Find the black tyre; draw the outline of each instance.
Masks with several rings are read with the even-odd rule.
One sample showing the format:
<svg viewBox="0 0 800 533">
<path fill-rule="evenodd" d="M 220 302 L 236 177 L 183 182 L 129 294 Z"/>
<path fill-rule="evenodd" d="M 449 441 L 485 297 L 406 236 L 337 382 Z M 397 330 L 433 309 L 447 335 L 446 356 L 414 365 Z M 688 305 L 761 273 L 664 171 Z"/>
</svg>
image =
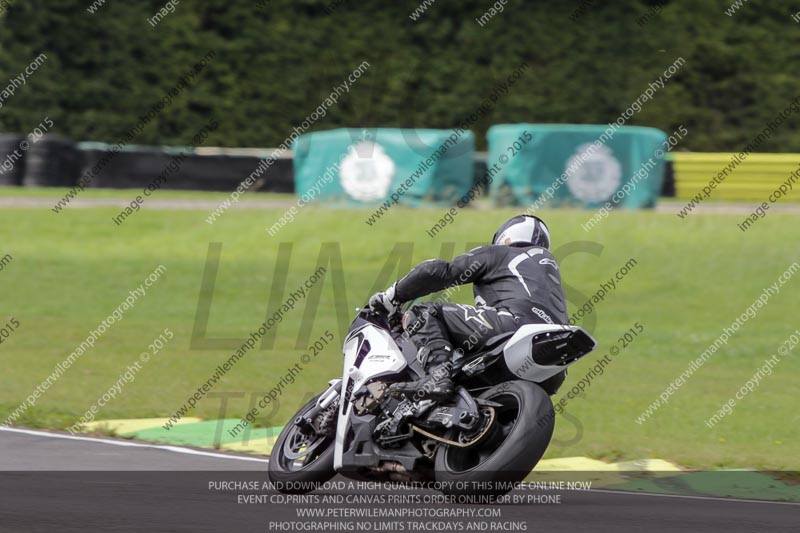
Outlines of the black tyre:
<svg viewBox="0 0 800 533">
<path fill-rule="evenodd" d="M 328 435 L 304 435 L 292 421 L 299 416 L 304 415 L 315 405 L 320 395 L 318 395 L 304 405 L 283 429 L 277 439 L 269 459 L 268 470 L 269 478 L 279 491 L 288 494 L 302 494 L 314 490 L 334 476 L 335 426 Z"/>
<path fill-rule="evenodd" d="M 539 461 L 550 443 L 554 426 L 554 410 L 548 394 L 539 386 L 531 382 L 517 380 L 500 384 L 482 393 L 479 397 L 501 404 L 503 407 L 495 407 L 495 417 L 492 428 L 475 444 L 466 448 L 444 445 L 440 446 L 435 459 L 435 478 L 443 492 L 450 494 L 504 494 L 513 488 L 513 484 L 524 479 Z M 452 440 L 459 440 L 459 431 L 451 431 L 447 437 Z"/>
<path fill-rule="evenodd" d="M 22 184 L 25 168 L 27 153 L 20 150 L 20 144 L 25 138 L 21 136 L 13 134 L 0 134 L 0 166 L 0 186 L 18 186 Z"/>
</svg>

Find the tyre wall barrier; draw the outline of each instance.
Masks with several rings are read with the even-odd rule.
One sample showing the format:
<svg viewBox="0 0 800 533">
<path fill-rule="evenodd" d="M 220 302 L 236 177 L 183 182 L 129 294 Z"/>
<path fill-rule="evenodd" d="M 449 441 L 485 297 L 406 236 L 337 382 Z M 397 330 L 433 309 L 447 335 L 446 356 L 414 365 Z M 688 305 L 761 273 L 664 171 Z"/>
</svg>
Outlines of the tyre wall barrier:
<svg viewBox="0 0 800 533">
<path fill-rule="evenodd" d="M 20 143 L 24 140 L 24 136 L 13 134 L 0 134 L 0 186 L 18 186 L 22 184 L 24 174 L 26 153 L 20 150 Z"/>
<path fill-rule="evenodd" d="M 451 130 L 378 128 L 373 130 L 339 129 L 309 133 L 299 136 L 294 143 L 294 163 L 297 194 L 311 201 L 354 204 L 377 204 L 388 201 L 409 205 L 432 204 L 454 204 L 468 192 L 473 184 L 474 166 L 474 136 L 471 131 Z"/>
<path fill-rule="evenodd" d="M 675 152 L 673 156 L 674 164 L 676 197 L 687 200 L 702 192 L 704 187 L 708 187 L 710 181 L 717 180 L 711 193 L 714 198 L 721 200 L 762 202 L 778 187 L 787 180 L 792 180 L 792 175 L 800 169 L 800 155 L 788 153 L 752 153 L 743 157 L 739 154 L 729 153 L 709 153 Z M 800 195 L 785 195 L 785 201 L 800 201 Z"/>
<path fill-rule="evenodd" d="M 488 165 L 496 169 L 490 189 L 497 203 L 502 205 L 510 200 L 513 205 L 537 205 L 596 208 L 610 202 L 616 206 L 628 208 L 644 208 L 654 206 L 661 192 L 664 174 L 664 157 L 668 154 L 667 134 L 655 128 L 628 126 L 550 124 L 506 124 L 493 126 L 487 132 L 489 150 Z"/>
<path fill-rule="evenodd" d="M 31 144 L 26 153 L 25 168 L 23 185 L 27 187 L 70 187 L 75 185 L 81 170 L 84 156 L 78 149 L 75 143 L 65 137 L 54 134 L 48 134 Z"/>
<path fill-rule="evenodd" d="M 255 181 L 247 190 L 256 191 L 293 193 L 292 152 L 280 152 L 270 165 L 263 164 L 275 151 L 267 149 L 233 149 L 211 148 L 184 149 L 173 147 L 130 146 L 114 151 L 112 146 L 99 143 L 80 143 L 80 149 L 86 156 L 82 177 L 88 180 L 88 187 L 109 188 L 141 188 L 152 182 L 157 177 L 162 176 L 162 188 L 169 189 L 215 191 L 232 191 L 251 175 Z"/>
</svg>

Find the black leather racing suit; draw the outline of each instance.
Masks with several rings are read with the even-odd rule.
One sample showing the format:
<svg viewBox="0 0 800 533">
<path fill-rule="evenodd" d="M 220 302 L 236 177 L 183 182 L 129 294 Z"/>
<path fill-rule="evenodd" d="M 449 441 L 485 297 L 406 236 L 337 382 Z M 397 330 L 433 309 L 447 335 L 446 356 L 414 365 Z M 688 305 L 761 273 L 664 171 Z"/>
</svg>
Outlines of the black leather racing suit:
<svg viewBox="0 0 800 533">
<path fill-rule="evenodd" d="M 403 318 L 403 325 L 417 348 L 423 348 L 421 362 L 426 371 L 431 365 L 445 363 L 458 348 L 466 354 L 478 352 L 490 338 L 502 333 L 515 331 L 524 324 L 539 323 L 568 324 L 568 318 L 565 298 L 558 265 L 548 249 L 532 246 L 522 247 L 502 245 L 488 245 L 477 248 L 457 257 L 451 262 L 435 259 L 422 262 L 395 284 L 395 299 L 404 302 L 457 285 L 472 283 L 476 306 L 447 303 L 424 303 L 413 306 Z"/>
</svg>

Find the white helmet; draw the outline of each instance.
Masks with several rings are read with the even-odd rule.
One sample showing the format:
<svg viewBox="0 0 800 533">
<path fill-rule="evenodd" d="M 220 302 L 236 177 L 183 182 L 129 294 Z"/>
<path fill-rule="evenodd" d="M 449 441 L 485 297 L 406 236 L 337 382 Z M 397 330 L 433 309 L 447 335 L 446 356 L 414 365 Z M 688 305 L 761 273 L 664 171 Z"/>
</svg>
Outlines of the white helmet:
<svg viewBox="0 0 800 533">
<path fill-rule="evenodd" d="M 492 244 L 501 245 L 513 245 L 536 246 L 549 249 L 550 245 L 550 236 L 549 231 L 545 223 L 535 215 L 518 215 L 510 219 L 501 226 L 494 235 L 492 240 Z"/>
</svg>

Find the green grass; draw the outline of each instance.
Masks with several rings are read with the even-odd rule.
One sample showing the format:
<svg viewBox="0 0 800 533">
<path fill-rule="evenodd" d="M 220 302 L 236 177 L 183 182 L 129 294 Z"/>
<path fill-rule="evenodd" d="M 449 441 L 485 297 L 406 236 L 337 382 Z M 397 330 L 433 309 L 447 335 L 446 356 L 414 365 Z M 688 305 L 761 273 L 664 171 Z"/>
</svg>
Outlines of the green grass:
<svg viewBox="0 0 800 533">
<path fill-rule="evenodd" d="M 20 424 L 64 428 L 75 422 L 166 327 L 176 336 L 99 414 L 97 419 L 170 416 L 231 353 L 228 349 L 192 350 L 190 342 L 209 242 L 224 243 L 207 331 L 208 337 L 245 337 L 264 320 L 279 242 L 294 243 L 286 287 L 291 291 L 314 270 L 322 242 L 339 243 L 347 302 L 338 302 L 346 321 L 354 306 L 364 304 L 396 242 L 414 243 L 410 263 L 437 256 L 453 242 L 457 253 L 485 241 L 513 210 L 464 211 L 433 240 L 424 232 L 442 215 L 442 209 L 394 209 L 372 228 L 363 223 L 369 211 L 306 208 L 273 239 L 263 230 L 283 214 L 281 209 L 231 211 L 210 227 L 205 221 L 207 211 L 144 210 L 118 227 L 110 221 L 114 208 L 71 209 L 56 215 L 46 208 L 13 208 L 0 211 L 0 257 L 9 254 L 14 258 L 0 272 L 0 325 L 13 315 L 22 326 L 0 345 L 4 379 L 0 392 L 1 421 L 160 263 L 168 272 L 26 413 Z M 795 406 L 800 365 L 797 354 L 788 357 L 713 430 L 703 424 L 798 327 L 796 316 L 800 279 L 792 280 L 643 426 L 634 419 L 793 261 L 799 261 L 797 216 L 771 213 L 745 234 L 736 229 L 737 215 L 693 215 L 685 220 L 649 212 L 617 212 L 587 234 L 580 227 L 592 213 L 572 210 L 543 212 L 552 229 L 556 248 L 572 241 L 594 241 L 603 247 L 599 255 L 579 251 L 589 249 L 586 243 L 560 261 L 564 282 L 580 294 L 590 295 L 632 256 L 639 263 L 595 309 L 598 352 L 573 366 L 563 392 L 576 383 L 635 321 L 646 329 L 579 398 L 568 403 L 566 416 L 560 416 L 548 457 L 583 455 L 608 459 L 665 458 L 693 468 L 737 467 L 800 470 L 800 417 Z M 219 398 L 204 398 L 191 415 L 209 418 L 241 416 L 249 409 L 252 395 L 271 389 L 303 350 L 296 343 L 304 311 L 302 304 L 278 328 L 274 349 L 251 352 L 215 386 L 214 392 L 245 394 L 228 398 L 226 413 Z M 337 337 L 285 392 L 277 412 L 267 413 L 261 424 L 280 425 L 303 400 L 341 372 L 340 332 L 330 275 L 324 281 L 315 322 L 306 328 L 312 341 L 329 328 Z M 583 303 L 583 297 L 571 292 L 570 313 Z M 456 297 L 469 303 L 471 291 L 465 287 Z M 396 268 L 388 278 L 403 274 Z"/>
<path fill-rule="evenodd" d="M 63 188 L 41 187 L 14 187 L 0 186 L 0 197 L 52 198 L 54 201 L 63 197 L 71 189 Z M 163 189 L 154 192 L 151 198 L 178 199 L 216 200 L 221 201 L 230 197 L 230 193 L 215 191 L 187 191 Z M 142 188 L 124 189 L 88 188 L 77 193 L 77 199 L 88 199 L 95 198 L 129 200 L 142 192 Z M 283 193 L 272 193 L 250 192 L 242 199 L 283 199 L 292 201 L 296 198 L 293 194 Z"/>
</svg>

